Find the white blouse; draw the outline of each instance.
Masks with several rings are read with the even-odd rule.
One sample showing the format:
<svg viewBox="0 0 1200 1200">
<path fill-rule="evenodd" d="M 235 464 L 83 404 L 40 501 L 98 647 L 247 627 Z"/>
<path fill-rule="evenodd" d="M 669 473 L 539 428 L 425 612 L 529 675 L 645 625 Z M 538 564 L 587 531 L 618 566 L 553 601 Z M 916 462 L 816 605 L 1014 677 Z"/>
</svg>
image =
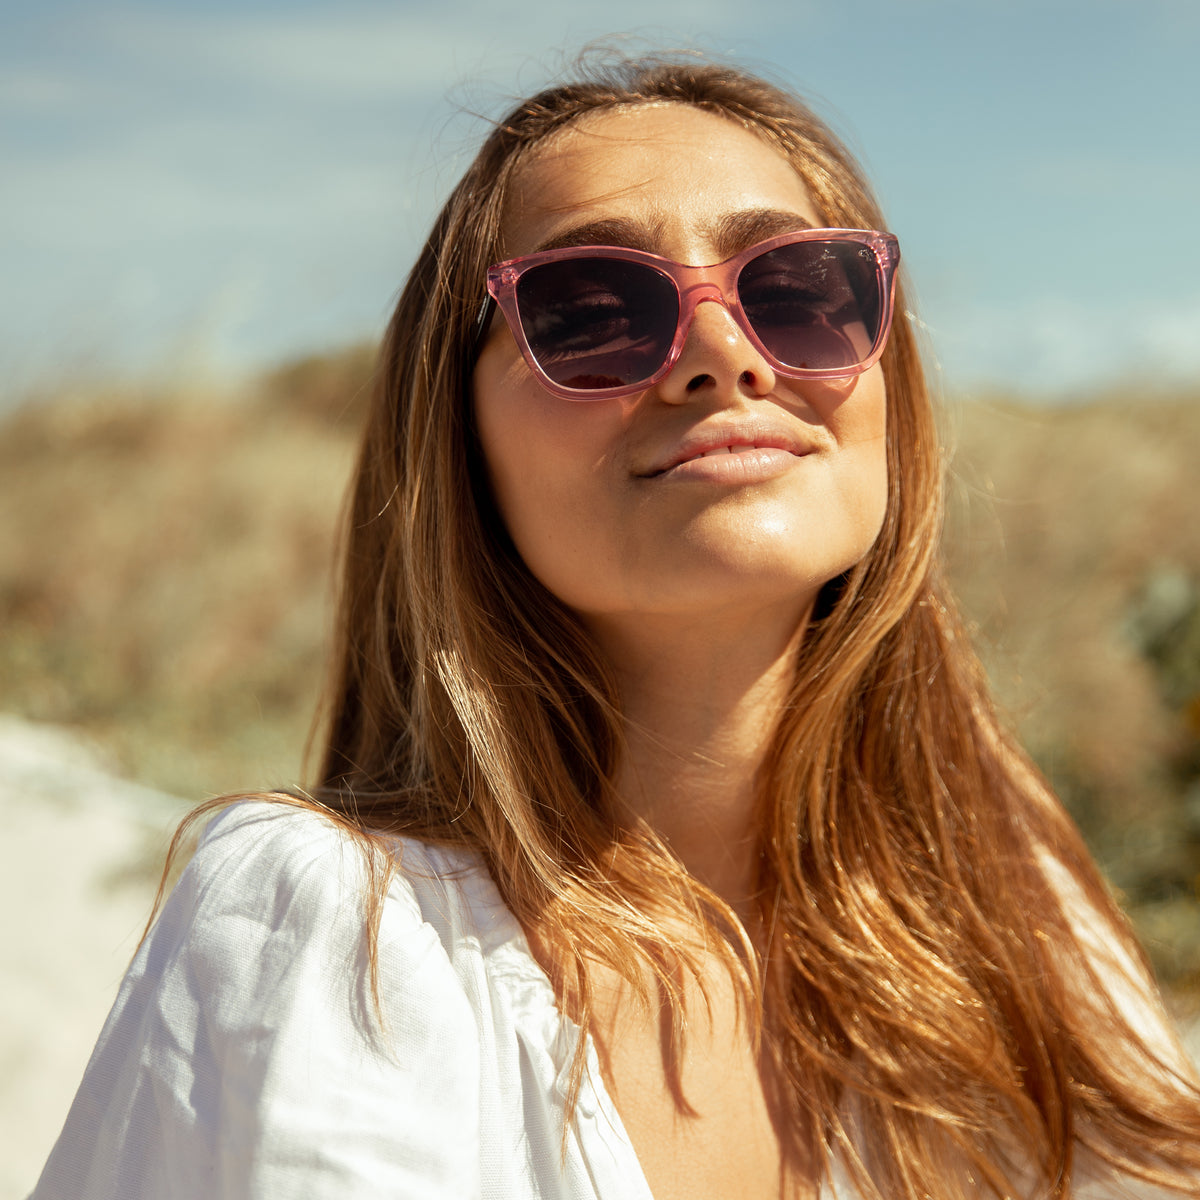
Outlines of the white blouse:
<svg viewBox="0 0 1200 1200">
<path fill-rule="evenodd" d="M 65 1124 L 31 1200 L 535 1200 L 653 1200 L 636 1154 L 603 1085 L 592 1044 L 574 1121 L 563 1142 L 562 1128 L 570 1062 L 580 1031 L 557 1011 L 551 983 L 531 955 L 522 930 L 476 856 L 397 838 L 398 866 L 383 909 L 378 952 L 382 1031 L 368 990 L 363 908 L 364 857 L 347 835 L 318 814 L 280 804 L 243 801 L 214 819 L 124 979 Z M 1103 1168 L 1076 1188 L 1079 1200 L 1163 1194 L 1113 1177 Z M 836 1162 L 823 1198 L 857 1196 Z"/>
<path fill-rule="evenodd" d="M 345 834 L 319 815 L 276 804 L 248 801 L 231 807 L 212 823 L 125 977 L 66 1122 L 31 1200 L 385 1200 L 454 1198 L 652 1200 L 632 1145 L 600 1080 L 594 1047 L 563 1153 L 562 1122 L 570 1061 L 579 1030 L 559 1014 L 550 982 L 530 954 L 523 932 L 476 858 L 399 839 L 400 866 L 384 906 L 379 938 L 379 984 L 385 1028 L 381 1036 L 366 983 L 361 854 Z"/>
</svg>

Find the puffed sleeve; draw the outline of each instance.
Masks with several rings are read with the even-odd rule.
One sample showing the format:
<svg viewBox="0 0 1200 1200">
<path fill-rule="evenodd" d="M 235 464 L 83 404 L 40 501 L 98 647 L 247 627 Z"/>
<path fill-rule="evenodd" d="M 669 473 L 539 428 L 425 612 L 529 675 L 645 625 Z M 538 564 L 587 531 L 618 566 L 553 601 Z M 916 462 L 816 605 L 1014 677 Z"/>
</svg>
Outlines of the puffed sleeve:
<svg viewBox="0 0 1200 1200">
<path fill-rule="evenodd" d="M 383 1023 L 376 1022 L 368 992 L 362 899 L 363 859 L 357 847 L 323 817 L 276 804 L 250 803 L 234 806 L 213 823 L 126 975 L 65 1125 L 31 1200 L 291 1200 L 468 1197 L 478 1194 L 479 1043 L 475 1018 L 438 935 L 426 922 L 402 873 L 391 884 L 378 945 Z"/>
</svg>

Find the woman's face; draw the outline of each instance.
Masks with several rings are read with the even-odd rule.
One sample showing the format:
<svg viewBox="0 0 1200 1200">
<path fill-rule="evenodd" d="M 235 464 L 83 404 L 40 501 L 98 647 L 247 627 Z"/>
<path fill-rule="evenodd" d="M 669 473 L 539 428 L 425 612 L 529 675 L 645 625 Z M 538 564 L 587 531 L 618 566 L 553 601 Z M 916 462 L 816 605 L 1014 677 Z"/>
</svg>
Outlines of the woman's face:
<svg viewBox="0 0 1200 1200">
<path fill-rule="evenodd" d="M 566 401 L 545 391 L 524 361 L 503 319 L 496 318 L 472 378 L 477 427 L 496 504 L 517 549 L 531 572 L 570 608 L 598 622 L 662 615 L 689 621 L 723 613 L 740 622 L 773 612 L 794 623 L 803 618 L 820 586 L 861 559 L 879 532 L 886 505 L 885 392 L 880 367 L 844 380 L 799 382 L 776 375 L 721 304 L 700 303 L 680 357 L 666 378 L 635 397 L 587 402 Z M 825 224 L 792 166 L 764 140 L 725 119 L 681 104 L 638 105 L 588 116 L 556 135 L 517 173 L 504 217 L 504 256 L 513 257 L 558 244 L 615 244 L 637 247 L 689 265 L 712 264 L 776 233 Z"/>
</svg>

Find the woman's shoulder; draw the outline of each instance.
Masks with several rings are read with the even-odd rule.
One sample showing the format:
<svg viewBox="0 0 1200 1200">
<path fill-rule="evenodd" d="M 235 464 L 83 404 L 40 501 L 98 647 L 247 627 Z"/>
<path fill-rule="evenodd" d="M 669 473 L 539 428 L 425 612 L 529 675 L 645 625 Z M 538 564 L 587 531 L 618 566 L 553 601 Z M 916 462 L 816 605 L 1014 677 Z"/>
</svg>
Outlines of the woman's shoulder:
<svg viewBox="0 0 1200 1200">
<path fill-rule="evenodd" d="M 429 925 L 448 945 L 481 922 L 493 924 L 507 912 L 478 857 L 469 851 L 437 846 L 408 837 L 364 838 L 319 810 L 282 798 L 239 801 L 222 810 L 209 824 L 166 906 L 182 909 L 190 919 L 244 920 L 259 928 L 277 930 L 313 926 L 313 933 L 349 933 L 357 941 L 365 926 L 370 894 L 385 874 L 389 878 L 381 909 L 381 934 L 390 939 Z"/>
<path fill-rule="evenodd" d="M 231 1006 L 276 1008 L 285 996 L 290 1004 L 317 1005 L 356 1013 L 364 1027 L 389 1025 L 389 1005 L 397 1000 L 410 1010 L 414 1001 L 466 1026 L 480 1016 L 462 1009 L 466 998 L 477 1006 L 493 972 L 491 959 L 509 960 L 523 940 L 520 928 L 476 854 L 408 838 L 363 838 L 320 811 L 281 799 L 237 802 L 213 818 L 159 915 L 133 970 L 160 981 L 183 978 L 211 1004 L 223 997 Z M 180 957 L 187 959 L 187 972 L 178 971 Z"/>
<path fill-rule="evenodd" d="M 364 840 L 321 809 L 282 794 L 236 801 L 219 810 L 205 828 L 188 867 L 198 889 L 227 888 L 261 892 L 272 889 L 296 889 L 317 901 L 365 884 Z M 472 855 L 440 851 L 416 839 L 396 837 L 375 840 L 376 849 L 387 846 L 406 885 L 410 872 L 420 876 L 433 860 L 471 865 Z"/>
<path fill-rule="evenodd" d="M 373 944 L 366 931 L 373 864 L 354 835 L 323 815 L 282 801 L 234 803 L 212 820 L 129 969 L 36 1197 L 122 1197 L 232 1195 L 329 1197 L 374 1194 L 466 1195 L 478 1190 L 477 1166 L 453 1151 L 459 1137 L 478 1137 L 481 998 L 454 947 L 474 942 L 475 894 L 487 895 L 472 857 L 405 840 L 387 844 L 385 868 L 394 863 Z"/>
</svg>

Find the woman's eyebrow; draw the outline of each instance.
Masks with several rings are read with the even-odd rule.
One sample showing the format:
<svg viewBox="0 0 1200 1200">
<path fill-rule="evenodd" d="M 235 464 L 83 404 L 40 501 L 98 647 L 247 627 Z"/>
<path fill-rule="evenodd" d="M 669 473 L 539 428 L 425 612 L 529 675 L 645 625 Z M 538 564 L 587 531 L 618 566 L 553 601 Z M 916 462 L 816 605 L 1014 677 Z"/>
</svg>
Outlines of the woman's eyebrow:
<svg viewBox="0 0 1200 1200">
<path fill-rule="evenodd" d="M 625 218 L 602 218 L 567 228 L 538 244 L 531 253 L 581 246 L 617 246 L 648 251 L 653 251 L 657 235 L 657 227 Z"/>
<path fill-rule="evenodd" d="M 782 234 L 814 228 L 813 223 L 798 213 L 786 210 L 756 209 L 730 213 L 723 216 L 710 227 L 710 236 L 722 260 L 727 258 L 757 243 Z"/>
</svg>

